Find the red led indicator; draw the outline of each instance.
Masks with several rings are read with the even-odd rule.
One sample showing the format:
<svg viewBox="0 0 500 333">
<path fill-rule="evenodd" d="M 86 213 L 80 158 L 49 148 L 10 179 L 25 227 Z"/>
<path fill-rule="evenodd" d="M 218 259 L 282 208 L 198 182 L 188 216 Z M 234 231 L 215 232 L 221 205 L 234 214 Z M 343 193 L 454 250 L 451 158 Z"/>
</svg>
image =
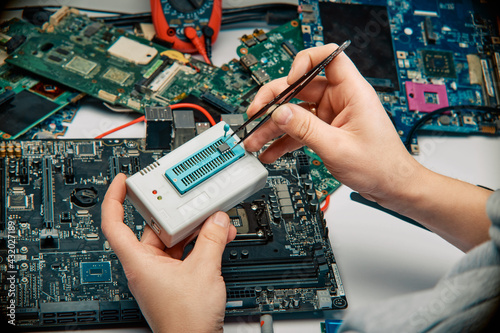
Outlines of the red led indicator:
<svg viewBox="0 0 500 333">
<path fill-rule="evenodd" d="M 155 196 L 157 194 L 157 190 L 153 190 L 152 192 Z"/>
</svg>

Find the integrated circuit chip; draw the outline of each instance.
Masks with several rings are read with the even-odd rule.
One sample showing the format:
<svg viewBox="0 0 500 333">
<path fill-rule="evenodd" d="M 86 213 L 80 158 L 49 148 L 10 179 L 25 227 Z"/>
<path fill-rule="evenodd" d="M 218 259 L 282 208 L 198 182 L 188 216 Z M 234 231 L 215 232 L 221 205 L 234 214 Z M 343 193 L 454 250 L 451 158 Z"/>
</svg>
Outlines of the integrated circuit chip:
<svg viewBox="0 0 500 333">
<path fill-rule="evenodd" d="M 125 83 L 131 75 L 131 74 L 120 70 L 114 67 L 111 67 L 103 74 L 103 78 L 107 79 L 120 85 L 124 85 Z"/>
<path fill-rule="evenodd" d="M 97 67 L 97 63 L 94 62 L 86 59 L 79 56 L 74 56 L 71 61 L 67 63 L 64 67 L 67 69 L 71 70 L 80 74 L 86 76 L 95 68 Z"/>
<path fill-rule="evenodd" d="M 61 62 L 62 60 L 62 59 L 58 57 L 53 55 L 49 55 L 48 58 L 48 59 L 53 61 L 56 62 Z"/>
<path fill-rule="evenodd" d="M 424 68 L 424 72 L 427 77 L 435 77 L 439 78 L 443 77 L 450 78 L 456 78 L 456 73 L 453 54 L 452 52 L 443 51 L 427 50 L 422 50 L 421 52 L 423 63 Z"/>
<path fill-rule="evenodd" d="M 48 83 L 42 82 L 40 82 L 33 86 L 30 90 L 48 98 L 54 100 L 65 92 L 65 90 L 56 85 Z"/>
<path fill-rule="evenodd" d="M 70 52 L 67 50 L 62 48 L 58 48 L 57 47 L 56 52 L 62 55 L 68 55 Z"/>
<path fill-rule="evenodd" d="M 84 143 L 78 144 L 76 149 L 78 157 L 79 156 L 95 156 L 96 152 L 95 149 L 95 145 L 92 141 L 91 143 Z"/>
<path fill-rule="evenodd" d="M 109 261 L 105 262 L 84 262 L 80 263 L 81 271 L 81 284 L 96 283 L 108 283 L 112 282 L 111 269 L 111 265 Z"/>
<path fill-rule="evenodd" d="M 96 22 L 87 27 L 85 31 L 84 32 L 84 36 L 86 37 L 90 37 L 94 35 L 95 33 L 101 29 L 102 25 L 101 23 Z"/>
<path fill-rule="evenodd" d="M 14 194 L 8 196 L 7 204 L 10 210 L 29 210 L 32 205 L 32 198 L 23 193 L 12 193 Z"/>
</svg>

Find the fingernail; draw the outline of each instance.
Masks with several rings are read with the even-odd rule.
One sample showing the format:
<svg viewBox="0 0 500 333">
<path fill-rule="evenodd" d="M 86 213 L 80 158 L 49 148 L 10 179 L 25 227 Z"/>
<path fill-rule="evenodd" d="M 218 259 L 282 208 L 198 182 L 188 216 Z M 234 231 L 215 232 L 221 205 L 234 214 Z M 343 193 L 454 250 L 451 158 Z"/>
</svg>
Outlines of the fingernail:
<svg viewBox="0 0 500 333">
<path fill-rule="evenodd" d="M 283 105 L 275 110 L 272 116 L 273 121 L 277 124 L 280 125 L 284 125 L 288 124 L 291 119 L 292 119 L 293 115 L 292 111 L 289 106 L 285 105 Z"/>
<path fill-rule="evenodd" d="M 224 228 L 227 228 L 229 224 L 229 219 L 222 213 L 216 213 L 213 219 L 213 223 L 214 223 Z"/>
</svg>

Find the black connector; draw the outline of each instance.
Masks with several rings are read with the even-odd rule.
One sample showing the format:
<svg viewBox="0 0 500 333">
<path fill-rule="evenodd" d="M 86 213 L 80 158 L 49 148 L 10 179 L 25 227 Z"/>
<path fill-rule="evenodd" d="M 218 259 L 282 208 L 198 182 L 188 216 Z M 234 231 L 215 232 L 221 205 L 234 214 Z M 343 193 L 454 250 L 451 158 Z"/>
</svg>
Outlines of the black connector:
<svg viewBox="0 0 500 333">
<path fill-rule="evenodd" d="M 41 27 L 43 24 L 49 21 L 51 15 L 54 14 L 54 11 L 47 10 L 43 7 L 37 6 L 35 7 L 25 7 L 23 10 L 22 17 L 25 21 L 26 20 L 34 25 Z"/>
<path fill-rule="evenodd" d="M 205 47 L 208 58 L 211 60 L 212 56 L 212 38 L 214 34 L 214 30 L 210 27 L 209 26 L 205 26 L 202 28 L 202 32 L 205 40 Z"/>
<path fill-rule="evenodd" d="M 173 115 L 170 107 L 145 107 L 146 129 L 146 150 L 167 149 L 171 149 L 173 129 Z"/>
</svg>

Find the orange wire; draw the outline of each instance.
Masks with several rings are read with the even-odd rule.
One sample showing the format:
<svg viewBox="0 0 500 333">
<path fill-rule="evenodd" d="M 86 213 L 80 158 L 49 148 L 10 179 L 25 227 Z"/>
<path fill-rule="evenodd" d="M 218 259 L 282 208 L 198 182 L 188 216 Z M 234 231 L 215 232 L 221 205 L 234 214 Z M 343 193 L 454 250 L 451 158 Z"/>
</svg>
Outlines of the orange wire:
<svg viewBox="0 0 500 333">
<path fill-rule="evenodd" d="M 192 108 L 197 110 L 203 113 L 209 121 L 212 126 L 216 125 L 216 123 L 215 121 L 208 111 L 204 108 L 198 105 L 190 103 L 176 103 L 178 104 L 170 105 L 171 109 L 186 108 Z"/>
<path fill-rule="evenodd" d="M 141 117 L 115 128 L 101 134 L 95 137 L 95 139 L 101 139 L 106 136 L 117 131 L 132 125 L 134 124 L 145 120 L 145 116 L 141 116 Z"/>
<path fill-rule="evenodd" d="M 178 103 L 170 106 L 171 110 L 182 108 L 192 108 L 197 110 L 203 113 L 207 118 L 212 126 L 213 126 L 217 123 L 215 121 L 208 111 L 204 108 L 198 105 L 190 103 Z M 101 139 L 106 136 L 122 129 L 145 120 L 145 116 L 141 116 L 141 117 L 122 125 L 112 129 L 99 135 L 94 138 L 96 139 Z"/>
<path fill-rule="evenodd" d="M 322 212 L 325 212 L 327 209 L 329 205 L 330 201 L 330 195 L 326 196 L 324 205 L 320 208 Z"/>
<path fill-rule="evenodd" d="M 212 63 L 208 57 L 205 46 L 201 39 L 198 36 L 196 30 L 192 27 L 189 26 L 185 28 L 185 35 L 197 49 L 199 53 L 204 59 L 206 63 L 211 64 L 213 64 Z"/>
</svg>

